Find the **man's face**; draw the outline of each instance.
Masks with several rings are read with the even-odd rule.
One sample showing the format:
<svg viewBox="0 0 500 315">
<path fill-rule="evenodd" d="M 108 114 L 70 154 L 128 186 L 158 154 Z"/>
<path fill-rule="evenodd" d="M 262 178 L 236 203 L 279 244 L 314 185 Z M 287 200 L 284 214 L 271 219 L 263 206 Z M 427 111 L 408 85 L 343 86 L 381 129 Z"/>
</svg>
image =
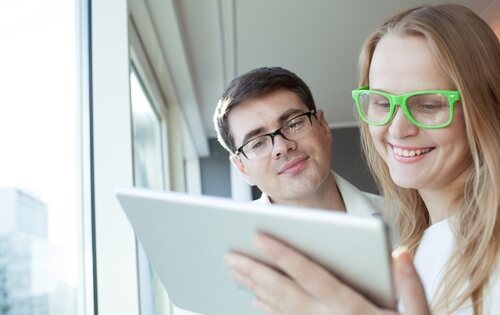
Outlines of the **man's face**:
<svg viewBox="0 0 500 315">
<path fill-rule="evenodd" d="M 310 132 L 297 140 L 289 141 L 278 134 L 274 139 L 274 146 L 270 153 L 264 156 L 249 160 L 243 154 L 231 155 L 231 161 L 250 185 L 256 185 L 276 203 L 292 203 L 297 200 L 313 196 L 324 188 L 327 177 L 330 173 L 331 149 L 331 133 L 322 111 L 318 111 L 315 116 L 311 116 L 312 128 Z M 294 92 L 284 89 L 280 89 L 261 96 L 249 99 L 237 105 L 229 114 L 229 125 L 233 135 L 235 146 L 240 147 L 244 142 L 254 138 L 274 131 L 290 119 L 309 111 L 307 107 Z"/>
</svg>

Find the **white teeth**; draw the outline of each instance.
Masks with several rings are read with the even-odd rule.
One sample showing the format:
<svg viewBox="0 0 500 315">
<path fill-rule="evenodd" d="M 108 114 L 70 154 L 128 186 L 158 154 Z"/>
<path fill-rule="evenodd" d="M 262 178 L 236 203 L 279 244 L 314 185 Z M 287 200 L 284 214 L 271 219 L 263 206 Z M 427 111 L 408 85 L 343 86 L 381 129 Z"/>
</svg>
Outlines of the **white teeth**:
<svg viewBox="0 0 500 315">
<path fill-rule="evenodd" d="M 400 156 L 407 157 L 411 157 L 418 156 L 422 154 L 426 153 L 430 151 L 430 148 L 414 150 L 403 149 L 399 148 L 393 147 L 393 152 L 398 155 Z"/>
</svg>

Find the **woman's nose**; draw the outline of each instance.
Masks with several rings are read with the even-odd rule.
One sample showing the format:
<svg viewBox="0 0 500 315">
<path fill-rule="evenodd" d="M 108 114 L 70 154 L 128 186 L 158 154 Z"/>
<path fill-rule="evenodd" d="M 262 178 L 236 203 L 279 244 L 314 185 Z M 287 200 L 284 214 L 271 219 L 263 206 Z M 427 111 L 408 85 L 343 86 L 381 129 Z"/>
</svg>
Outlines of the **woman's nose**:
<svg viewBox="0 0 500 315">
<path fill-rule="evenodd" d="M 397 108 L 394 116 L 390 123 L 389 130 L 391 137 L 398 139 L 403 138 L 417 134 L 419 130 L 419 128 L 410 122 L 401 109 L 402 108 Z"/>
</svg>

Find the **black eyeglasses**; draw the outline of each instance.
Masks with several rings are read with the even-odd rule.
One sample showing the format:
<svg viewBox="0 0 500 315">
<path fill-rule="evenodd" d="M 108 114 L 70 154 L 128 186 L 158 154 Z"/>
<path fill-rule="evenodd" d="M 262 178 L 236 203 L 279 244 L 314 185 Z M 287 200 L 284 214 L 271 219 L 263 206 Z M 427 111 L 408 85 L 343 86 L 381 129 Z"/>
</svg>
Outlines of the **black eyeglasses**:
<svg viewBox="0 0 500 315">
<path fill-rule="evenodd" d="M 273 132 L 251 139 L 246 142 L 235 151 L 234 154 L 242 154 L 249 160 L 262 158 L 272 151 L 274 144 L 274 136 L 280 135 L 287 140 L 296 140 L 308 134 L 312 128 L 312 123 L 311 116 L 316 114 L 316 110 L 313 109 L 308 112 L 299 115 L 292 118 L 286 122 L 279 128 Z"/>
</svg>

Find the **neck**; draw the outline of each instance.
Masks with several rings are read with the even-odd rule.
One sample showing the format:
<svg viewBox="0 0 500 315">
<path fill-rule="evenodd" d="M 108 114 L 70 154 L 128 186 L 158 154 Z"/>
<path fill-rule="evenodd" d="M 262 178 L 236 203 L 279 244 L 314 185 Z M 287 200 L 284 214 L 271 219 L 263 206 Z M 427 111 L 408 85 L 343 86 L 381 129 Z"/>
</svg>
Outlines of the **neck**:
<svg viewBox="0 0 500 315">
<path fill-rule="evenodd" d="M 461 197 L 463 194 L 463 187 L 465 186 L 466 174 L 463 174 L 450 184 L 445 187 L 425 189 L 419 189 L 419 193 L 423 200 L 427 208 L 431 221 L 431 225 L 448 218 L 459 208 L 461 201 L 460 195 Z"/>
<path fill-rule="evenodd" d="M 333 210 L 346 211 L 345 205 L 341 195 L 338 189 L 332 173 L 330 171 L 329 174 L 319 189 L 307 196 L 303 197 L 299 199 L 289 200 L 282 200 L 274 198 L 269 197 L 272 203 L 277 204 L 284 205 L 288 205 L 298 207 L 316 208 L 323 209 Z"/>
</svg>

